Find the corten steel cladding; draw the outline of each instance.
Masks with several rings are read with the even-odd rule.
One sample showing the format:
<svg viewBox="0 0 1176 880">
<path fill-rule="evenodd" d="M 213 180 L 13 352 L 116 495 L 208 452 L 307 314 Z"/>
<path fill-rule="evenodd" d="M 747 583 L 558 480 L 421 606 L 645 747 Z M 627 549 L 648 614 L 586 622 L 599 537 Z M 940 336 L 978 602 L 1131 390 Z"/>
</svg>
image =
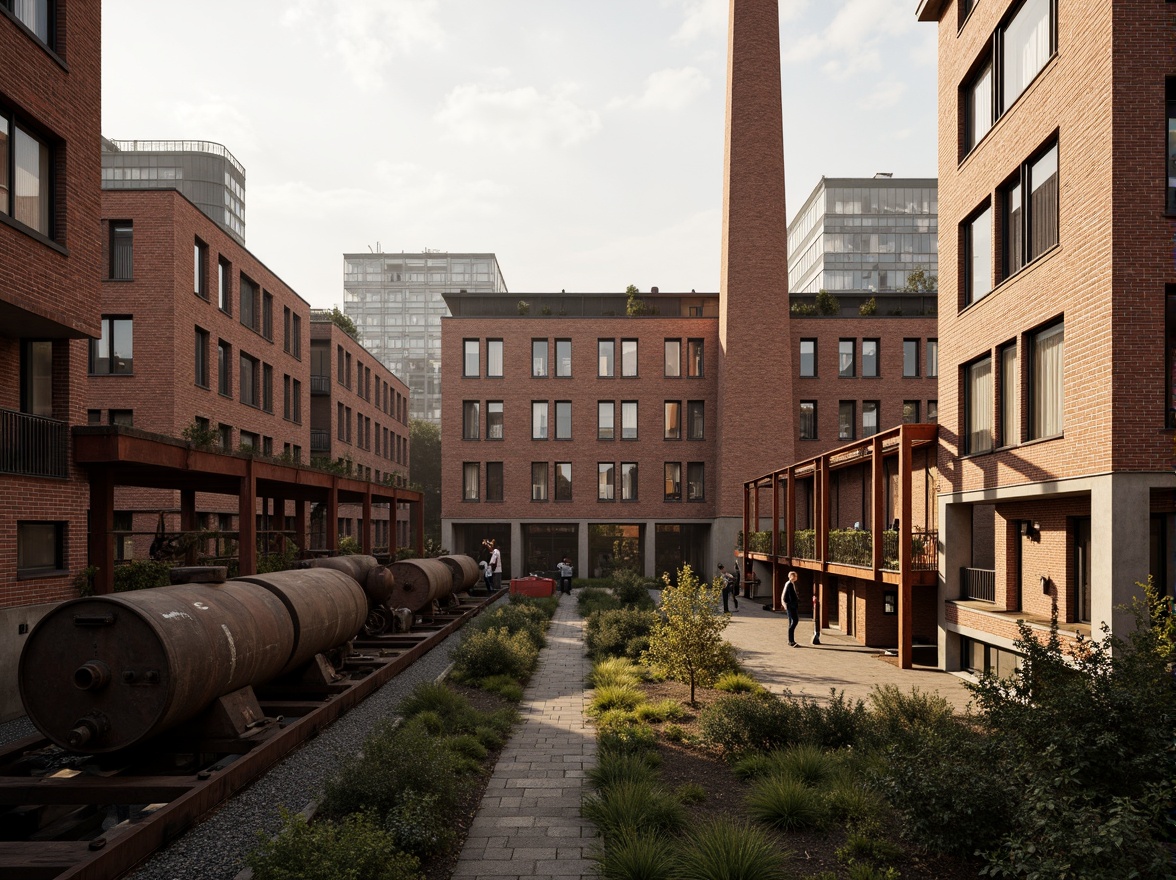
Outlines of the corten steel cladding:
<svg viewBox="0 0 1176 880">
<path fill-rule="evenodd" d="M 375 557 L 368 555 L 349 555 L 345 556 L 327 557 L 313 560 L 306 565 L 310 568 L 327 568 L 344 572 L 361 584 L 372 605 L 379 605 L 385 603 L 392 592 L 394 584 L 394 577 L 387 567 L 379 564 Z"/>
<path fill-rule="evenodd" d="M 472 588 L 481 578 L 481 573 L 476 561 L 468 555 L 452 555 L 436 557 L 450 568 L 453 575 L 453 592 L 465 592 Z"/>
<path fill-rule="evenodd" d="M 247 584 L 230 582 L 223 584 L 189 584 L 66 601 L 40 621 L 30 634 L 21 655 L 18 678 L 21 696 L 29 718 L 44 735 L 64 748 L 90 752 L 109 752 L 126 748 L 198 714 L 221 695 L 276 677 L 287 663 L 295 645 L 295 629 L 279 597 Z"/>
<path fill-rule="evenodd" d="M 294 627 L 294 648 L 287 662 L 279 674 L 284 674 L 300 667 L 316 655 L 341 645 L 353 638 L 360 632 L 367 618 L 369 605 L 364 591 L 352 577 L 333 569 L 316 568 L 299 571 L 285 571 L 268 574 L 244 576 L 234 580 L 258 585 L 277 596 L 286 607 Z"/>
<path fill-rule="evenodd" d="M 387 603 L 392 607 L 406 607 L 415 612 L 427 607 L 432 601 L 440 601 L 449 595 L 453 590 L 454 577 L 449 566 L 436 558 L 400 560 L 390 565 L 395 581 L 392 597 Z"/>
</svg>

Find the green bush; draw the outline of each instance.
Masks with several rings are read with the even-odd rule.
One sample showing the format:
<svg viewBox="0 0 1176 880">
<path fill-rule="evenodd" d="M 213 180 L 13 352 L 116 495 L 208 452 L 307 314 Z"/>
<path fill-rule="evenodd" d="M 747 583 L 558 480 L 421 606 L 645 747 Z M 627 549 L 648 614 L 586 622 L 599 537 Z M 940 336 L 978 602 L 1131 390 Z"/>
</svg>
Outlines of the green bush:
<svg viewBox="0 0 1176 880">
<path fill-rule="evenodd" d="M 896 685 L 875 686 L 869 696 L 871 707 L 870 734 L 877 746 L 899 746 L 908 745 L 922 738 L 925 734 L 946 729 L 955 725 L 954 708 L 946 699 L 935 693 L 919 691 L 918 687 L 912 687 L 909 692 L 903 692 Z"/>
<path fill-rule="evenodd" d="M 517 593 L 511 593 L 508 598 L 509 605 L 524 608 L 528 614 L 538 612 L 549 621 L 553 618 L 559 607 L 559 596 L 545 597 L 532 597 Z"/>
<path fill-rule="evenodd" d="M 699 721 L 702 737 L 728 754 L 739 755 L 750 750 L 768 751 L 785 746 L 793 739 L 791 732 L 798 714 L 794 706 L 770 694 L 735 694 L 722 696 L 702 711 Z"/>
<path fill-rule="evenodd" d="M 657 749 L 657 736 L 652 727 L 645 723 L 615 722 L 606 717 L 600 719 L 597 726 L 598 755 L 609 752 L 627 754 L 639 754 Z"/>
<path fill-rule="evenodd" d="M 674 874 L 677 880 L 782 880 L 786 876 L 783 865 L 792 853 L 781 853 L 773 841 L 760 830 L 748 824 L 725 819 L 716 819 L 702 824 L 691 832 L 676 861 Z"/>
<path fill-rule="evenodd" d="M 389 810 L 384 819 L 384 829 L 391 836 L 396 848 L 417 856 L 427 856 L 447 848 L 455 841 L 455 835 L 449 817 L 439 808 L 437 795 L 410 790 L 405 792 L 395 805 Z"/>
<path fill-rule="evenodd" d="M 522 632 L 538 650 L 546 646 L 546 632 L 548 620 L 541 609 L 533 605 L 507 604 L 477 618 L 470 627 L 472 632 L 483 631 L 496 628 L 505 629 L 511 636 Z"/>
<path fill-rule="evenodd" d="M 495 627 L 472 633 L 453 651 L 454 675 L 460 680 L 476 680 L 490 676 L 505 675 L 524 682 L 533 671 L 538 659 L 538 649 L 524 630 L 512 635 L 506 629 Z"/>
<path fill-rule="evenodd" d="M 363 815 L 349 816 L 341 822 L 319 821 L 310 826 L 302 815 L 290 814 L 282 810 L 283 828 L 274 839 L 262 839 L 261 845 L 246 856 L 246 862 L 256 880 L 415 880 L 420 877 L 419 862 L 414 856 L 397 851 L 393 836 L 377 826 L 370 817 Z"/>
<path fill-rule="evenodd" d="M 754 693 L 764 691 L 763 687 L 751 676 L 741 672 L 730 672 L 722 675 L 715 681 L 714 689 L 729 693 Z"/>
<path fill-rule="evenodd" d="M 626 830 L 614 835 L 592 857 L 598 864 L 598 871 L 602 880 L 673 880 L 672 868 L 675 844 L 672 839 L 649 834 Z"/>
<path fill-rule="evenodd" d="M 827 815 L 825 801 L 820 792 L 789 776 L 780 775 L 762 778 L 753 782 L 746 802 L 749 813 L 757 820 L 773 828 L 784 831 L 796 831 L 820 827 Z"/>
<path fill-rule="evenodd" d="M 610 657 L 593 664 L 589 679 L 589 684 L 596 688 L 612 685 L 626 685 L 637 686 L 642 680 L 641 668 L 627 658 L 619 657 Z"/>
<path fill-rule="evenodd" d="M 123 592 L 167 586 L 170 584 L 170 573 L 173 563 L 145 559 L 130 561 L 117 565 L 114 569 L 114 592 Z"/>
<path fill-rule="evenodd" d="M 505 699 L 516 703 L 521 701 L 524 695 L 524 687 L 511 677 L 504 675 L 493 675 L 481 679 L 478 683 L 478 687 L 482 690 L 497 694 Z"/>
<path fill-rule="evenodd" d="M 586 587 L 577 593 L 577 610 L 582 617 L 589 618 L 594 612 L 620 609 L 621 605 L 611 591 L 596 587 Z"/>
<path fill-rule="evenodd" d="M 845 844 L 836 851 L 837 858 L 852 868 L 855 864 L 864 863 L 879 866 L 884 866 L 899 860 L 905 855 L 903 849 L 892 841 L 852 828 L 847 834 Z"/>
<path fill-rule="evenodd" d="M 772 755 L 777 771 L 811 787 L 817 786 L 831 778 L 837 770 L 834 759 L 821 748 L 808 743 L 799 743 Z"/>
<path fill-rule="evenodd" d="M 595 789 L 603 790 L 621 782 L 646 782 L 651 784 L 656 781 L 656 773 L 647 756 L 652 753 L 631 754 L 608 751 L 600 754 L 596 765 L 586 771 L 586 778 Z"/>
<path fill-rule="evenodd" d="M 670 720 L 680 719 L 686 714 L 683 706 L 677 701 L 671 698 L 666 698 L 654 703 L 643 703 L 636 708 L 636 714 L 640 720 L 649 722 L 658 723 Z"/>
<path fill-rule="evenodd" d="M 595 659 L 620 656 L 638 659 L 649 644 L 649 635 L 658 620 L 656 612 L 633 609 L 597 611 L 588 617 L 585 629 L 585 642 L 589 656 Z"/>
<path fill-rule="evenodd" d="M 661 733 L 667 741 L 680 743 L 688 741 L 689 736 L 685 729 L 677 724 L 672 723 L 666 725 Z"/>
<path fill-rule="evenodd" d="M 644 781 L 620 781 L 585 798 L 582 807 L 582 815 L 594 823 L 606 838 L 626 830 L 646 834 L 672 833 L 684 827 L 686 820 L 685 811 L 678 800 L 655 783 Z"/>
<path fill-rule="evenodd" d="M 431 682 L 422 682 L 399 704 L 398 712 L 407 720 L 423 712 L 434 712 L 442 723 L 442 729 L 447 733 L 461 733 L 474 731 L 479 722 L 479 714 L 465 697 L 443 684 Z"/>
<path fill-rule="evenodd" d="M 649 590 L 656 586 L 656 582 L 643 577 L 628 569 L 615 571 L 612 576 L 614 595 L 622 607 L 643 610 L 652 610 L 655 606 L 654 601 L 650 595 Z"/>
<path fill-rule="evenodd" d="M 644 693 L 638 688 L 632 685 L 606 685 L 596 689 L 587 711 L 591 715 L 599 716 L 610 710 L 619 709 L 632 711 L 645 701 Z"/>
</svg>

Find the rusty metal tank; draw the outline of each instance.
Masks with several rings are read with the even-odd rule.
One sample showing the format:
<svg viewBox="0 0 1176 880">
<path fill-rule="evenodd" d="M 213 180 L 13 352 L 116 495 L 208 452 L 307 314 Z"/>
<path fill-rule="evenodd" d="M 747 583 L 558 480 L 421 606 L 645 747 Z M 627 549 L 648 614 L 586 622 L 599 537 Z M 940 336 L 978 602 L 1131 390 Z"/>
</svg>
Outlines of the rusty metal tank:
<svg viewBox="0 0 1176 880">
<path fill-rule="evenodd" d="M 480 570 L 476 561 L 468 555 L 452 555 L 438 557 L 438 559 L 449 567 L 453 576 L 453 592 L 465 592 L 472 588 L 481 578 Z"/>
<path fill-rule="evenodd" d="M 254 584 L 275 595 L 285 606 L 294 627 L 294 646 L 290 656 L 279 674 L 284 674 L 300 667 L 319 653 L 338 646 L 355 637 L 362 629 L 368 613 L 368 603 L 365 593 L 353 577 L 333 569 L 317 568 L 308 570 L 275 572 L 268 574 L 243 576 L 232 581 Z"/>
<path fill-rule="evenodd" d="M 351 576 L 362 586 L 372 605 L 379 605 L 385 603 L 392 592 L 394 584 L 394 577 L 387 567 L 379 564 L 375 557 L 368 555 L 344 555 L 346 556 L 325 557 L 312 560 L 306 564 L 308 568 L 325 568 L 341 571 Z"/>
<path fill-rule="evenodd" d="M 19 689 L 28 716 L 43 734 L 62 747 L 90 752 L 108 752 L 126 748 L 194 716 L 219 697 L 250 684 L 272 679 L 287 665 L 296 643 L 293 623 L 279 596 L 248 584 L 231 582 L 222 584 L 190 584 L 67 601 L 43 618 L 29 635 L 19 662 Z"/>
<path fill-rule="evenodd" d="M 441 601 L 452 592 L 454 579 L 451 569 L 446 563 L 434 558 L 400 560 L 389 565 L 395 580 L 392 594 L 387 603 L 391 607 L 405 607 L 415 612 L 427 607 L 433 601 Z"/>
</svg>

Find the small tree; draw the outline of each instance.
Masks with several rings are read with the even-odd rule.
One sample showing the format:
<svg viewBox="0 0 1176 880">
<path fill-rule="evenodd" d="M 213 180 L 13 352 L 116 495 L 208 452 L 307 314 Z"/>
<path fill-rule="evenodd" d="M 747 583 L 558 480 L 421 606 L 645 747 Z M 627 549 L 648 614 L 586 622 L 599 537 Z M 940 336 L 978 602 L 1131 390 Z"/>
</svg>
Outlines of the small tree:
<svg viewBox="0 0 1176 880">
<path fill-rule="evenodd" d="M 707 684 L 728 667 L 731 662 L 722 635 L 729 620 L 718 612 L 722 586 L 717 578 L 714 582 L 699 581 L 689 565 L 684 565 L 678 572 L 677 586 L 673 585 L 668 574 L 663 575 L 660 616 L 649 636 L 650 645 L 644 656 L 647 661 L 666 670 L 670 676 L 690 683 L 690 705 L 696 705 L 695 684 Z"/>
<path fill-rule="evenodd" d="M 835 316 L 840 314 L 840 304 L 837 298 L 824 289 L 820 289 L 815 298 L 815 304 L 817 312 L 821 315 L 826 316 Z"/>
<path fill-rule="evenodd" d="M 352 319 L 345 314 L 337 307 L 333 307 L 331 311 L 331 321 L 344 332 L 353 338 L 358 339 L 358 328 Z"/>
<path fill-rule="evenodd" d="M 922 266 L 917 266 L 913 271 L 908 274 L 906 284 L 902 292 L 928 293 L 937 291 L 937 276 L 928 274 Z"/>
</svg>

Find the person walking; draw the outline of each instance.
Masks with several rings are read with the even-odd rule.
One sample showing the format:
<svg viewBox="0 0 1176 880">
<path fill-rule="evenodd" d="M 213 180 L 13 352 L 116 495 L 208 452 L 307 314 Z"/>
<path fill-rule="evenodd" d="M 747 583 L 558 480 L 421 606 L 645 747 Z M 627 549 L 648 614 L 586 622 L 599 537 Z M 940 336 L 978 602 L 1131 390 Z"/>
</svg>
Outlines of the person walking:
<svg viewBox="0 0 1176 880">
<path fill-rule="evenodd" d="M 733 600 L 735 611 L 738 611 L 737 581 L 735 576 L 727 572 L 724 565 L 721 562 L 718 566 L 719 575 L 722 580 L 722 585 L 721 592 L 723 613 L 729 613 L 729 598 Z"/>
<path fill-rule="evenodd" d="M 572 589 L 572 581 L 574 569 L 570 561 L 570 557 L 565 555 L 557 566 L 560 579 L 560 585 L 559 589 L 561 594 L 571 595 Z"/>
<path fill-rule="evenodd" d="M 487 569 L 491 589 L 495 591 L 501 589 L 501 553 L 497 547 L 495 539 L 491 539 L 489 544 L 490 550 L 490 557 Z"/>
<path fill-rule="evenodd" d="M 798 573 L 794 570 L 789 572 L 788 577 L 784 585 L 782 597 L 789 622 L 788 633 L 788 645 L 795 647 L 799 646 L 795 639 L 795 632 L 799 618 L 799 598 L 797 590 Z"/>
</svg>

